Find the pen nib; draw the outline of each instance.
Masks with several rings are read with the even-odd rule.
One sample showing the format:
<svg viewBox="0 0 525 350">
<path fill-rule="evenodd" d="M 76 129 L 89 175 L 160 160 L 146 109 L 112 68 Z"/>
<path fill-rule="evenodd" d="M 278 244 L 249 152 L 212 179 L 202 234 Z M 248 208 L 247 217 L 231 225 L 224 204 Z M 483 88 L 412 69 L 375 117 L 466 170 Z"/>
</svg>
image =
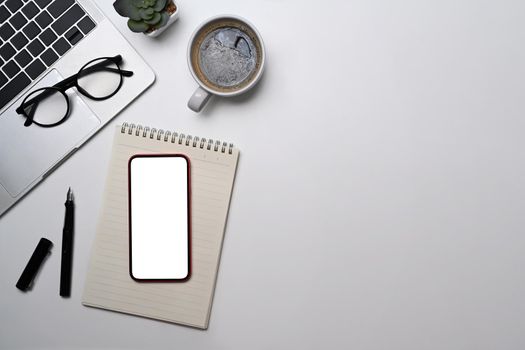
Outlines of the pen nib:
<svg viewBox="0 0 525 350">
<path fill-rule="evenodd" d="M 73 193 L 70 187 L 69 188 L 67 194 L 67 200 L 69 201 L 73 201 Z"/>
</svg>

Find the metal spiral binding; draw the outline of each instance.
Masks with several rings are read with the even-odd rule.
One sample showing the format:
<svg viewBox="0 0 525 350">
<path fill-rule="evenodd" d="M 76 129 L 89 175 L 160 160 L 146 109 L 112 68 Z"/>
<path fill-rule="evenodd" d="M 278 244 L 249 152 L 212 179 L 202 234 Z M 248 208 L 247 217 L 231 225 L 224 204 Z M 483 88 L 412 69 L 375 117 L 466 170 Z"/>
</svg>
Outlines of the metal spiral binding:
<svg viewBox="0 0 525 350">
<path fill-rule="evenodd" d="M 216 152 L 232 154 L 234 146 L 232 143 L 222 142 L 218 140 L 195 137 L 175 132 L 152 128 L 138 124 L 124 122 L 121 127 L 121 133 L 145 138 L 154 139 L 161 142 L 172 143 L 176 143 L 180 145 L 208 150 L 212 150 Z"/>
</svg>

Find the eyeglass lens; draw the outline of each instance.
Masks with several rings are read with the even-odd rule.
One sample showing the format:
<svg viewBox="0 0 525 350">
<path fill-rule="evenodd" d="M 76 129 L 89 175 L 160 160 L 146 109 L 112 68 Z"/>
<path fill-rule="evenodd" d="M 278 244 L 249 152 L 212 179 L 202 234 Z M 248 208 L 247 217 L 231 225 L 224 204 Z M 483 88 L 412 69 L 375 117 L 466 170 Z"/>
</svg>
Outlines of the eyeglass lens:
<svg viewBox="0 0 525 350">
<path fill-rule="evenodd" d="M 110 96 L 118 90 L 122 82 L 122 77 L 118 66 L 114 61 L 103 59 L 99 59 L 94 61 L 82 68 L 78 75 L 78 86 L 86 91 L 87 93 L 96 98 L 102 98 Z"/>
<path fill-rule="evenodd" d="M 26 99 L 26 101 L 30 101 L 34 98 L 34 102 L 27 105 L 24 109 L 24 111 L 27 116 L 32 116 L 34 122 L 44 125 L 52 125 L 57 123 L 68 116 L 68 102 L 63 94 L 59 90 L 48 88 L 45 89 L 37 90 L 30 94 Z"/>
</svg>

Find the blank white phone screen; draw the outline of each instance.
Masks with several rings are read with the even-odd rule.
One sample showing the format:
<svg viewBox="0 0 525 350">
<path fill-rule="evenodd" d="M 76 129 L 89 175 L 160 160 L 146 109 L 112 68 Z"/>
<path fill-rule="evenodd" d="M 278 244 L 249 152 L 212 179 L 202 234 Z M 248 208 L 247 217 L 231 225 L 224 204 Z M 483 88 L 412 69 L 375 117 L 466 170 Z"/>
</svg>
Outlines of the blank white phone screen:
<svg viewBox="0 0 525 350">
<path fill-rule="evenodd" d="M 130 174 L 130 232 L 131 276 L 138 280 L 176 280 L 188 277 L 189 269 L 188 174 L 188 162 L 185 157 L 172 155 L 164 156 L 136 156 L 131 159 L 129 168 Z"/>
</svg>

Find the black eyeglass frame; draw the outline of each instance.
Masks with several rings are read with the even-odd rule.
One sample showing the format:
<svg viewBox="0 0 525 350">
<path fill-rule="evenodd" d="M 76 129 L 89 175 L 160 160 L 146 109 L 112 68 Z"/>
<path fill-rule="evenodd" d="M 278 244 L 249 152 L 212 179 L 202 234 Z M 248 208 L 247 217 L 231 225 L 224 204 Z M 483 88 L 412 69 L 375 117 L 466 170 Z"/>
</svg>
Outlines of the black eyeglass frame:
<svg viewBox="0 0 525 350">
<path fill-rule="evenodd" d="M 123 77 L 131 77 L 134 72 L 121 69 L 119 63 L 122 63 L 122 55 L 117 55 L 113 57 L 101 57 L 93 59 L 87 63 L 75 74 L 59 82 L 52 86 L 40 88 L 30 93 L 16 110 L 16 112 L 26 118 L 24 125 L 27 127 L 34 123 L 39 126 L 47 128 L 56 126 L 61 124 L 69 118 L 70 112 L 70 100 L 65 92 L 69 89 L 75 87 L 78 92 L 92 100 L 99 101 L 108 99 L 115 95 L 121 89 L 123 82 Z M 48 124 L 43 124 L 38 122 L 33 119 L 35 108 L 29 109 L 29 113 L 25 110 L 33 104 L 38 103 L 53 94 L 55 91 L 61 93 L 66 100 L 67 110 L 62 119 L 54 123 Z M 103 70 L 118 73 L 120 78 L 118 87 L 110 94 L 106 96 L 100 97 L 93 96 L 78 84 L 78 79 L 86 75 L 94 72 L 103 71 Z M 111 63 L 115 63 L 117 69 L 105 66 Z M 87 66 L 97 61 L 101 61 L 90 67 Z"/>
</svg>

